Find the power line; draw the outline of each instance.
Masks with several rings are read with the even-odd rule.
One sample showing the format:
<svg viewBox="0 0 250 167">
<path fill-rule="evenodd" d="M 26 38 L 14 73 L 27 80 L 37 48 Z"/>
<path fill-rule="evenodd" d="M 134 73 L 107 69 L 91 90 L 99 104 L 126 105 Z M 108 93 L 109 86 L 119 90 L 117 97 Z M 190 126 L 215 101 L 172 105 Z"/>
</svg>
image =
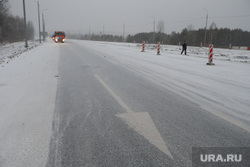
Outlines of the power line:
<svg viewBox="0 0 250 167">
<path fill-rule="evenodd" d="M 240 15 L 236 16 L 221 16 L 207 17 L 210 19 L 214 19 L 229 18 L 237 18 L 246 17 L 250 17 L 250 15 Z M 202 20 L 206 19 L 206 17 L 202 17 L 200 18 L 196 18 L 188 20 L 184 20 L 174 21 L 164 22 L 167 23 L 176 23 L 189 22 Z"/>
<path fill-rule="evenodd" d="M 154 23 L 151 22 L 149 23 L 140 24 L 132 25 L 128 25 L 128 27 L 136 27 L 143 26 L 152 25 Z"/>
<path fill-rule="evenodd" d="M 203 20 L 207 17 L 201 17 L 203 18 L 198 18 L 187 20 L 174 21 L 166 22 L 167 23 L 178 23 L 187 22 L 196 21 Z"/>
<path fill-rule="evenodd" d="M 250 17 L 250 15 L 239 15 L 237 16 L 227 16 L 213 17 L 209 17 L 213 19 L 227 18 L 235 18 L 246 17 Z"/>
</svg>

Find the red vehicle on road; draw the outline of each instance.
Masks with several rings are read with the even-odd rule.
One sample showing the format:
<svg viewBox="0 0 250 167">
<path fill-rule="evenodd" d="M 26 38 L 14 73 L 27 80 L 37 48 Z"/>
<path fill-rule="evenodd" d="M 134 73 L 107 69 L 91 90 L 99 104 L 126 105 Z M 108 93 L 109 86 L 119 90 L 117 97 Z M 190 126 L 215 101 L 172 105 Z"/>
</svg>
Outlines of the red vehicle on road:
<svg viewBox="0 0 250 167">
<path fill-rule="evenodd" d="M 54 35 L 52 36 L 54 41 L 57 43 L 57 42 L 61 42 L 64 43 L 65 41 L 65 36 L 66 36 L 64 31 L 55 31 Z"/>
</svg>

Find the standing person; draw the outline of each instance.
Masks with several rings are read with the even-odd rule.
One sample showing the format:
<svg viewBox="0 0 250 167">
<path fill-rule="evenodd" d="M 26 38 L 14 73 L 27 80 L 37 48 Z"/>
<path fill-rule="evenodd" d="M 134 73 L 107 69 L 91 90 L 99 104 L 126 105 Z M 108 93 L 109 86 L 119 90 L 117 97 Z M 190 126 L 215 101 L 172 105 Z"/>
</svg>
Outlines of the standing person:
<svg viewBox="0 0 250 167">
<path fill-rule="evenodd" d="M 186 52 L 187 46 L 186 41 L 184 41 L 184 43 L 182 45 L 182 50 L 181 55 L 185 50 L 185 54 L 186 56 Z"/>
</svg>

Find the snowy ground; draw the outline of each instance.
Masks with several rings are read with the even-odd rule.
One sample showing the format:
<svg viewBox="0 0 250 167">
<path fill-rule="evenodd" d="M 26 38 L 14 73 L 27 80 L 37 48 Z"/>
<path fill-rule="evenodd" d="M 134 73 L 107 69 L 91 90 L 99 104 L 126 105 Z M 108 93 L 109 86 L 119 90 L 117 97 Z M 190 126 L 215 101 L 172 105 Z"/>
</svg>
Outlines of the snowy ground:
<svg viewBox="0 0 250 167">
<path fill-rule="evenodd" d="M 223 49 L 219 48 L 214 48 L 214 60 L 220 60 L 229 61 L 246 63 L 250 63 L 250 51 L 246 50 Z M 202 47 L 196 47 L 188 46 L 187 52 L 188 50 L 188 56 L 199 58 L 203 58 L 208 59 L 208 48 Z M 161 45 L 161 52 L 165 54 L 175 54 L 179 55 L 180 51 L 181 53 L 181 46 L 173 45 Z M 142 50 L 142 44 L 138 44 L 118 43 L 109 43 L 109 45 L 119 46 L 136 47 L 140 50 L 141 48 Z M 150 44 L 146 44 L 145 51 L 152 51 L 152 50 L 156 53 L 157 45 Z M 107 42 L 103 43 L 104 44 Z"/>
<path fill-rule="evenodd" d="M 249 131 L 250 131 L 250 51 L 246 51 L 222 49 L 214 49 L 215 58 L 214 59 L 215 66 L 206 66 L 208 48 L 188 47 L 188 56 L 180 55 L 180 46 L 175 46 L 163 45 L 161 49 L 161 55 L 156 55 L 156 45 L 147 45 L 145 51 L 141 53 L 141 44 L 118 43 L 68 40 L 65 44 L 70 43 L 86 47 L 115 64 L 123 67 L 159 85 L 189 99 L 199 105 L 206 110 L 235 124 Z M 60 44 L 56 44 L 50 41 L 37 47 L 38 43 L 29 44 L 33 49 L 26 50 L 23 43 L 0 46 L 0 139 L 0 166 L 31 166 L 35 164 L 38 166 L 44 166 L 46 162 L 51 132 L 57 85 L 58 63 L 60 52 Z"/>
<path fill-rule="evenodd" d="M 12 59 L 19 56 L 19 55 L 32 49 L 36 47 L 41 44 L 37 41 L 29 41 L 28 44 L 29 47 L 27 48 L 23 47 L 25 46 L 24 42 L 18 42 L 10 44 L 9 43 L 1 45 L 0 46 L 0 64 L 7 63 Z"/>
<path fill-rule="evenodd" d="M 55 101 L 56 88 L 57 84 L 57 77 L 54 76 L 58 74 L 58 56 L 59 50 L 51 45 L 51 43 L 46 43 L 28 50 L 24 48 L 23 43 L 17 43 L 10 45 L 5 45 L 3 51 L 1 48 L 1 55 L 4 61 L 0 67 L 0 166 L 16 167 L 21 166 L 43 166 L 46 164 L 48 153 L 48 148 L 50 140 Z M 9 55 L 17 55 L 12 58 L 8 58 Z M 38 45 L 35 42 L 34 45 Z"/>
</svg>

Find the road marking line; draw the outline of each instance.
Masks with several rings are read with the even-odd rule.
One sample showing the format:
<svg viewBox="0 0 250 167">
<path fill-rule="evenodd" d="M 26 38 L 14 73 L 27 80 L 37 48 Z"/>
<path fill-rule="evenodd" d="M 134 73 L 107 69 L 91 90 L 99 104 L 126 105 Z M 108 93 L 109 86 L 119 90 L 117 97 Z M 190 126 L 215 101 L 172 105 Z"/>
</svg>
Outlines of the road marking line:
<svg viewBox="0 0 250 167">
<path fill-rule="evenodd" d="M 128 113 L 133 113 L 133 112 L 126 104 L 118 95 L 116 95 L 114 91 L 102 80 L 99 76 L 95 74 L 96 75 L 94 75 L 96 79 L 100 82 L 111 95 L 126 111 Z"/>
<path fill-rule="evenodd" d="M 107 61 L 115 65 L 117 65 L 119 64 L 113 61 L 114 60 L 107 59 Z"/>
<path fill-rule="evenodd" d="M 111 95 L 121 106 L 121 107 L 125 109 L 127 113 L 120 114 L 116 114 L 116 116 L 122 119 L 127 125 L 133 129 L 138 133 L 145 138 L 152 144 L 172 159 L 173 159 L 173 157 L 168 148 L 166 144 L 162 138 L 149 114 L 146 112 L 133 112 L 119 96 L 115 94 L 115 93 L 99 76 L 95 74 L 94 76 L 104 87 Z"/>
<path fill-rule="evenodd" d="M 116 116 L 122 119 L 129 127 L 133 129 L 142 136 L 146 139 L 157 148 L 167 155 L 169 157 L 172 159 L 173 159 L 173 157 L 168 148 L 166 144 L 162 138 L 153 121 L 149 114 L 146 112 L 135 112 L 133 113 L 129 113 L 117 114 Z"/>
<path fill-rule="evenodd" d="M 139 70 L 134 68 L 132 69 L 130 65 L 129 69 L 126 65 L 127 64 L 121 64 L 121 66 L 130 71 L 131 71 L 136 74 L 168 90 L 175 93 L 200 106 L 200 108 L 201 108 L 208 112 L 237 126 L 249 132 L 250 132 L 250 126 L 243 122 L 236 119 L 231 116 L 224 114 L 220 112 L 216 112 L 216 110 L 212 109 L 208 104 L 216 106 L 220 108 L 221 106 L 214 104 L 205 99 L 201 99 L 206 102 L 202 103 L 200 101 L 200 97 L 192 93 L 188 96 L 187 94 L 189 93 L 189 94 L 191 93 L 187 91 L 176 86 L 165 79 L 161 78 L 151 75 L 148 73 L 141 70 L 139 72 Z M 224 108 L 224 110 L 231 112 L 233 112 L 232 110 Z M 206 105 L 203 104 L 206 103 Z"/>
</svg>

